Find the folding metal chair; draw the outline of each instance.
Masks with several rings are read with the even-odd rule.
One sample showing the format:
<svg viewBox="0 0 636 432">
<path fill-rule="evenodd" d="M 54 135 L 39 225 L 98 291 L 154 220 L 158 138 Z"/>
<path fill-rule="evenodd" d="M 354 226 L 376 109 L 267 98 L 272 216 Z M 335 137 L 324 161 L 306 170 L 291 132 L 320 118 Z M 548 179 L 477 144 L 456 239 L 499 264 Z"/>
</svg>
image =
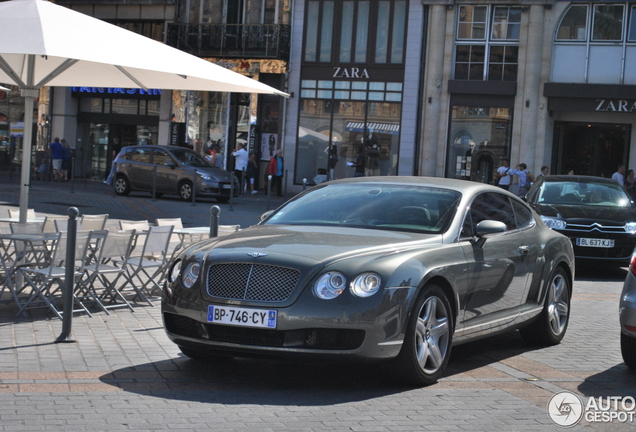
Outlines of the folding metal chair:
<svg viewBox="0 0 636 432">
<path fill-rule="evenodd" d="M 31 256 L 27 257 L 31 262 L 47 262 L 50 258 L 50 250 L 45 241 L 39 241 L 31 243 L 29 250 Z M 43 234 L 43 228 L 46 218 L 44 222 L 32 222 L 22 223 L 14 222 L 10 223 L 10 229 L 12 234 Z"/>
<path fill-rule="evenodd" d="M 130 255 L 132 243 L 135 236 L 135 230 L 128 231 L 101 231 L 104 235 L 100 242 L 95 257 L 95 261 L 84 266 L 84 273 L 82 278 L 78 283 L 78 295 L 83 295 L 94 300 L 96 305 L 109 315 L 108 309 L 127 307 L 134 311 L 133 307 L 126 299 L 117 288 L 116 284 L 124 272 Z M 114 266 L 113 261 L 121 262 L 121 266 Z M 100 289 L 95 286 L 96 282 L 101 282 Z M 110 275 L 112 280 L 107 279 Z"/>
<path fill-rule="evenodd" d="M 52 251 L 51 259 L 48 266 L 42 268 L 38 267 L 22 267 L 18 269 L 26 281 L 25 289 L 31 289 L 27 301 L 21 304 L 17 315 L 21 314 L 27 309 L 48 307 L 62 320 L 62 313 L 56 305 L 56 294 L 61 293 L 65 283 L 67 265 L 71 265 L 74 269 L 73 293 L 74 303 L 80 307 L 72 312 L 86 312 L 89 316 L 93 316 L 76 295 L 75 290 L 75 280 L 83 274 L 83 265 L 87 246 L 91 236 L 91 232 L 81 231 L 76 235 L 75 256 L 80 266 L 75 263 L 66 263 L 67 237 L 65 233 L 59 233 L 58 238 Z"/>
<path fill-rule="evenodd" d="M 139 256 L 130 256 L 124 265 L 122 261 L 122 265 L 126 270 L 125 276 L 126 280 L 120 289 L 120 293 L 129 282 L 137 297 L 151 305 L 154 306 L 150 299 L 157 290 L 161 293 L 161 281 L 164 271 L 164 269 L 168 262 L 168 248 L 173 229 L 173 226 L 151 226 L 145 236 L 143 246 L 141 246 Z M 152 290 L 148 287 L 152 284 Z"/>
<path fill-rule="evenodd" d="M 90 215 L 86 215 L 86 214 L 81 216 L 80 222 L 83 230 L 104 230 L 109 214 Z"/>
<path fill-rule="evenodd" d="M 47 233 L 53 233 L 58 232 L 55 222 L 57 220 L 68 220 L 68 216 L 47 215 L 42 227 L 42 232 Z"/>
</svg>

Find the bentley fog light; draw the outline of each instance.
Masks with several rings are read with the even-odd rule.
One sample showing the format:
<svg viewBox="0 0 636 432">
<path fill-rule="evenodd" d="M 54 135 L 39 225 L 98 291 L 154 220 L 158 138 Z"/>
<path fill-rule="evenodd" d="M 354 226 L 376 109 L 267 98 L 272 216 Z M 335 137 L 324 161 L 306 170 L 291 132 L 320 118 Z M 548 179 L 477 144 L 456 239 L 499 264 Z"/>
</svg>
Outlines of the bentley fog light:
<svg viewBox="0 0 636 432">
<path fill-rule="evenodd" d="M 200 267 L 201 267 L 199 263 L 189 263 L 185 268 L 182 275 L 182 282 L 185 288 L 191 288 L 194 284 L 198 278 L 200 271 Z"/>
<path fill-rule="evenodd" d="M 628 233 L 632 234 L 636 233 L 636 222 L 628 222 L 625 226 L 625 231 Z"/>
<path fill-rule="evenodd" d="M 376 293 L 379 289 L 381 285 L 381 277 L 375 273 L 368 272 L 359 275 L 351 284 L 351 290 L 353 294 L 359 297 L 368 297 Z"/>
<path fill-rule="evenodd" d="M 314 288 L 314 294 L 321 299 L 327 300 L 335 298 L 343 292 L 346 286 L 346 279 L 344 275 L 338 272 L 329 272 L 322 275 L 316 282 Z"/>
<path fill-rule="evenodd" d="M 178 277 L 181 271 L 181 266 L 182 262 L 181 260 L 177 260 L 172 266 L 170 272 L 168 276 L 168 282 L 173 283 L 178 280 Z"/>
<path fill-rule="evenodd" d="M 565 229 L 566 227 L 566 222 L 560 219 L 550 217 L 542 216 L 541 217 L 542 221 L 550 228 L 555 229 Z"/>
</svg>

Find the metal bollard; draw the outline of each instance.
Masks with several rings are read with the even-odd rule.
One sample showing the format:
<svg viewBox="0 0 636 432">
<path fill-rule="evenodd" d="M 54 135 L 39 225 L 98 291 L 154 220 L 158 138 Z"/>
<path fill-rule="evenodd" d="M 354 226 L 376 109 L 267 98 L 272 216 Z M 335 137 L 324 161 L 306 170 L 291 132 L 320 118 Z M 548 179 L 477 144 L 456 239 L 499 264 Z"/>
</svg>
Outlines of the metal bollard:
<svg viewBox="0 0 636 432">
<path fill-rule="evenodd" d="M 197 175 L 198 173 L 195 169 L 193 174 L 192 193 L 192 202 L 191 206 L 196 206 L 196 195 Z"/>
<path fill-rule="evenodd" d="M 153 175 L 152 194 L 152 202 L 156 202 L 156 189 L 157 169 L 157 165 L 153 166 Z"/>
<path fill-rule="evenodd" d="M 79 215 L 79 210 L 75 207 L 70 207 L 67 212 L 69 219 L 67 229 L 67 240 L 65 262 L 65 275 L 63 295 L 63 316 L 62 331 L 55 342 L 58 343 L 72 343 L 76 341 L 71 333 L 74 298 L 73 294 L 75 282 L 75 257 L 77 226 L 77 218 Z"/>
<path fill-rule="evenodd" d="M 268 175 L 267 194 L 266 209 L 267 211 L 270 210 L 270 201 L 272 185 L 271 183 L 272 181 L 272 175 Z"/>
<path fill-rule="evenodd" d="M 218 237 L 219 218 L 221 211 L 220 207 L 216 205 L 212 205 L 210 209 L 210 238 Z"/>
<path fill-rule="evenodd" d="M 307 186 L 307 179 L 305 178 L 303 178 L 303 191 L 305 191 Z"/>
</svg>

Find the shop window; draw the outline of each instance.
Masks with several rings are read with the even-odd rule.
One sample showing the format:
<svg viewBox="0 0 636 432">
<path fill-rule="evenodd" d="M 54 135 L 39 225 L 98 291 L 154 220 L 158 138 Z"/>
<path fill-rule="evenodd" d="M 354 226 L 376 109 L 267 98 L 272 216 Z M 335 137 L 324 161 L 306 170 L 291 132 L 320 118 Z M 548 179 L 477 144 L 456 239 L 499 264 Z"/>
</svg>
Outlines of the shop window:
<svg viewBox="0 0 636 432">
<path fill-rule="evenodd" d="M 511 133 L 512 109 L 508 108 L 494 107 L 453 106 L 451 114 L 451 139 L 448 146 L 446 170 L 446 177 L 477 181 L 485 183 L 492 183 L 494 170 L 499 166 L 504 158 L 508 158 L 510 145 Z"/>
<path fill-rule="evenodd" d="M 504 6 L 468 6 L 460 6 L 458 17 L 457 32 L 455 46 L 455 62 L 454 79 L 464 80 L 516 81 L 518 70 L 519 35 L 521 20 L 521 8 Z"/>
<path fill-rule="evenodd" d="M 366 175 L 397 175 L 398 152 L 400 131 L 401 103 L 394 103 L 386 101 L 324 100 L 302 100 L 297 143 L 297 153 L 295 183 L 302 184 L 305 178 L 309 184 L 317 184 L 330 179 L 345 178 L 354 176 L 355 168 L 349 164 L 357 160 L 358 152 L 362 152 L 365 163 L 364 170 Z M 388 88 L 387 83 L 373 83 L 375 88 Z"/>
<path fill-rule="evenodd" d="M 111 109 L 111 113 L 115 114 L 136 115 L 138 114 L 138 104 L 136 99 L 112 99 Z"/>
</svg>

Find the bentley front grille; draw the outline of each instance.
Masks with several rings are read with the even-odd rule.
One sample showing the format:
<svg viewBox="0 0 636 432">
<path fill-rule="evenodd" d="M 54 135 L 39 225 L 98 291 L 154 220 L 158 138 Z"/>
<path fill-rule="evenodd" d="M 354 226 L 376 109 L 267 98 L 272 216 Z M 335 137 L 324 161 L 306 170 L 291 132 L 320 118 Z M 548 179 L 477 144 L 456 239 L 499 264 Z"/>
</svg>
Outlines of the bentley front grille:
<svg viewBox="0 0 636 432">
<path fill-rule="evenodd" d="M 207 293 L 211 296 L 220 298 L 251 301 L 278 302 L 285 301 L 292 293 L 300 277 L 300 272 L 294 269 L 270 265 L 234 263 L 216 264 L 209 267 L 207 277 Z"/>
</svg>

